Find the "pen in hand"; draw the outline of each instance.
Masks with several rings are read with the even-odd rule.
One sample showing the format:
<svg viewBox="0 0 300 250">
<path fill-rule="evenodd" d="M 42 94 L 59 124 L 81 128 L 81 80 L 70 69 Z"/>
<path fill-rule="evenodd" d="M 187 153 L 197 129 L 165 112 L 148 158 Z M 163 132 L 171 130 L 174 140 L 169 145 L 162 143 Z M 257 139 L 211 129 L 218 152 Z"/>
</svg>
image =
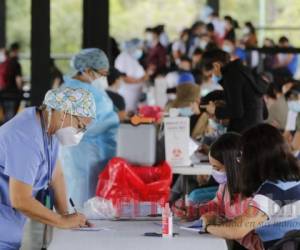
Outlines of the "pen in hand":
<svg viewBox="0 0 300 250">
<path fill-rule="evenodd" d="M 71 197 L 69 200 L 69 201 L 76 214 L 78 214 L 78 212 L 72 199 Z M 94 227 L 94 225 L 87 220 L 86 221 L 86 226 L 89 227 Z"/>
<path fill-rule="evenodd" d="M 78 213 L 74 203 L 71 197 L 69 200 L 69 201 L 71 205 L 75 212 L 76 213 Z"/>
</svg>

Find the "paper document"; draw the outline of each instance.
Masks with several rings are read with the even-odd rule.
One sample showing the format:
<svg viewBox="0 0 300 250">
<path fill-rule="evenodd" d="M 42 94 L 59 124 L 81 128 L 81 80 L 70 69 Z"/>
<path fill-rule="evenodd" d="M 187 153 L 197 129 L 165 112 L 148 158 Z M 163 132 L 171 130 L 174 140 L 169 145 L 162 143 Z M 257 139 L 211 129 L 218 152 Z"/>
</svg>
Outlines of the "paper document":
<svg viewBox="0 0 300 250">
<path fill-rule="evenodd" d="M 190 223 L 187 223 L 180 227 L 181 229 L 191 231 L 199 232 L 203 232 L 204 230 L 202 222 L 202 220 L 197 220 Z"/>
<path fill-rule="evenodd" d="M 92 232 L 101 231 L 107 231 L 112 230 L 108 228 L 94 227 L 83 227 L 79 228 L 73 229 L 73 231 L 88 231 Z"/>
</svg>

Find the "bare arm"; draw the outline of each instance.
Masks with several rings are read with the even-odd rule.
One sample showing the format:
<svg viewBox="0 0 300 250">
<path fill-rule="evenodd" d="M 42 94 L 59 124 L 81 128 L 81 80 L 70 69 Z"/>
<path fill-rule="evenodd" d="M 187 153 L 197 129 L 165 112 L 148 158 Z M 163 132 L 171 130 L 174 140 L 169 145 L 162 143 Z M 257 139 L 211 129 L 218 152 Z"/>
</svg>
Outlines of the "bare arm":
<svg viewBox="0 0 300 250">
<path fill-rule="evenodd" d="M 58 160 L 56 166 L 51 183 L 51 187 L 53 188 L 54 194 L 54 202 L 55 208 L 58 213 L 62 215 L 68 214 L 68 208 L 67 201 L 66 188 L 65 181 L 63 173 L 60 162 Z"/>
<path fill-rule="evenodd" d="M 231 221 L 224 223 L 220 225 L 212 225 L 207 221 L 205 221 L 206 225 L 210 225 L 207 227 L 207 231 L 212 234 L 226 239 L 238 240 L 243 238 L 244 237 L 250 232 L 258 227 L 268 219 L 267 215 L 262 212 L 256 208 L 250 206 L 245 213 L 245 214 L 238 217 Z"/>
<path fill-rule="evenodd" d="M 86 220 L 84 216 L 80 214 L 76 214 L 64 216 L 62 216 L 53 212 L 49 209 L 44 206 L 32 196 L 32 186 L 24 183 L 13 178 L 10 178 L 9 183 L 9 192 L 12 207 L 21 212 L 25 215 L 30 218 L 38 221 L 42 223 L 50 225 L 56 227 L 68 229 L 69 228 L 74 228 L 84 226 L 86 226 Z"/>
<path fill-rule="evenodd" d="M 23 86 L 23 80 L 22 76 L 16 76 L 16 84 L 19 90 L 22 90 Z"/>
</svg>

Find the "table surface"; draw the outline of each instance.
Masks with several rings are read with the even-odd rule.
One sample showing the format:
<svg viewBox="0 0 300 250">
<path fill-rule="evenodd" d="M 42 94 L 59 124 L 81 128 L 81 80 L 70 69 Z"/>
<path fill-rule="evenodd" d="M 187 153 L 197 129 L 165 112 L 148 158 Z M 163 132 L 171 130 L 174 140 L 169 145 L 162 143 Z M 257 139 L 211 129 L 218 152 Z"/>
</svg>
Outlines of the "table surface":
<svg viewBox="0 0 300 250">
<path fill-rule="evenodd" d="M 212 166 L 210 164 L 206 163 L 202 163 L 202 164 L 192 166 L 178 167 L 174 167 L 172 168 L 173 174 L 188 175 L 211 175 L 212 170 Z"/>
<path fill-rule="evenodd" d="M 94 250 L 99 250 L 103 249 L 108 250 L 170 250 L 180 250 L 184 249 L 195 250 L 203 249 L 208 250 L 225 250 L 227 247 L 225 240 L 207 234 L 201 235 L 196 232 L 192 232 L 180 229 L 176 222 L 173 231 L 180 234 L 172 238 L 152 237 L 146 237 L 142 235 L 146 232 L 155 232 L 160 233 L 161 229 L 160 222 L 148 221 L 93 221 L 97 226 L 111 229 L 106 231 L 90 232 L 54 229 L 53 238 L 48 250 L 81 250 L 85 249 Z"/>
</svg>

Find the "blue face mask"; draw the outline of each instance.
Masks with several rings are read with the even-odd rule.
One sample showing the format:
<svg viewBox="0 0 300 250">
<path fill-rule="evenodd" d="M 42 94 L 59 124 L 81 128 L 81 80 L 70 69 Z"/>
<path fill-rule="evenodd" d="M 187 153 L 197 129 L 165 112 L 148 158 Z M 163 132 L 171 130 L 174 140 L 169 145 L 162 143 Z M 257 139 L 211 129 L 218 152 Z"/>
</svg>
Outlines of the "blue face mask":
<svg viewBox="0 0 300 250">
<path fill-rule="evenodd" d="M 184 108 L 180 108 L 179 111 L 179 115 L 185 117 L 190 117 L 195 113 L 193 112 L 191 107 L 186 107 Z"/>
<path fill-rule="evenodd" d="M 211 119 L 209 119 L 209 126 L 218 132 L 222 132 L 220 133 L 224 132 L 224 133 L 226 132 L 226 128 L 225 126 L 221 124 L 216 122 L 215 120 Z"/>
<path fill-rule="evenodd" d="M 143 53 L 143 51 L 139 49 L 137 50 L 135 50 L 134 54 L 133 52 L 133 57 L 138 60 L 142 57 Z"/>
<path fill-rule="evenodd" d="M 218 171 L 213 169 L 212 171 L 212 175 L 216 182 L 220 184 L 224 184 L 227 183 L 227 176 L 225 172 Z"/>
<path fill-rule="evenodd" d="M 288 102 L 288 106 L 289 110 L 295 112 L 300 113 L 300 101 L 298 100 L 294 100 L 296 101 L 290 101 Z"/>
<path fill-rule="evenodd" d="M 217 77 L 214 73 L 212 76 L 212 81 L 217 84 L 219 84 L 219 83 L 222 79 L 222 77 L 218 76 Z"/>
</svg>

